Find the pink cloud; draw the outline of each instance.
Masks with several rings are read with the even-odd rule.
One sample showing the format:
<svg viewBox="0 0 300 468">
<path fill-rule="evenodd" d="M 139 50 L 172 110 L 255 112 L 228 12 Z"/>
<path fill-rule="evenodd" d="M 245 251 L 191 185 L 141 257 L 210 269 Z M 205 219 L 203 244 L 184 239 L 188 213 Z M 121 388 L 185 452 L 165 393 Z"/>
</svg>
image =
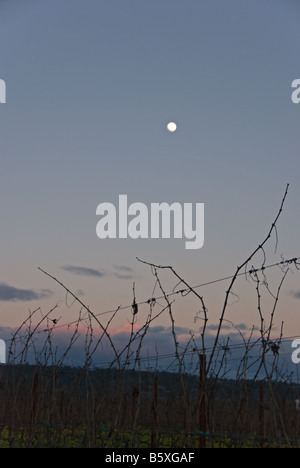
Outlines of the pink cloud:
<svg viewBox="0 0 300 468">
<path fill-rule="evenodd" d="M 132 325 L 128 322 L 118 327 L 108 329 L 108 332 L 110 336 L 115 336 L 121 334 L 130 334 L 132 329 Z M 133 330 L 134 332 L 138 331 L 141 327 L 141 325 L 137 323 L 136 322 L 133 326 Z"/>
</svg>

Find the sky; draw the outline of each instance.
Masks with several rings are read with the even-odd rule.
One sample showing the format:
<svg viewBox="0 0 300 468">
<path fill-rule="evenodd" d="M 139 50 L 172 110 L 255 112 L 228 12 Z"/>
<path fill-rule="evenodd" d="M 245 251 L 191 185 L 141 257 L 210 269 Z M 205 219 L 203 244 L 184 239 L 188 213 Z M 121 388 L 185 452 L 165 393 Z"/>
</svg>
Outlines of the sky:
<svg viewBox="0 0 300 468">
<path fill-rule="evenodd" d="M 1 202 L 0 329 L 5 337 L 23 322 L 30 311 L 40 308 L 39 317 L 57 305 L 60 325 L 67 324 L 77 317 L 80 306 L 62 286 L 42 272 L 39 267 L 56 278 L 97 315 L 121 307 L 110 328 L 115 335 L 128 333 L 132 302 L 134 285 L 137 303 L 162 295 L 150 268 L 136 258 L 161 265 L 169 265 L 191 285 L 198 285 L 230 276 L 265 238 L 278 212 L 287 184 L 289 192 L 277 225 L 278 245 L 274 234 L 268 243 L 266 265 L 300 256 L 299 239 L 300 106 L 291 101 L 293 79 L 300 79 L 300 64 L 298 58 L 300 4 L 294 0 L 255 0 L 251 1 L 225 0 L 96 0 L 0 0 L 0 78 L 6 82 L 6 104 L 0 104 L 0 188 Z M 96 207 L 104 202 L 117 205 L 120 194 L 126 194 L 131 203 L 204 203 L 205 235 L 204 246 L 198 250 L 185 250 L 184 239 L 99 239 L 96 234 Z M 228 317 L 231 327 L 223 332 L 238 340 L 238 328 L 246 333 L 259 323 L 255 284 L 240 277 L 235 286 Z M 274 337 L 278 336 L 283 320 L 285 336 L 300 336 L 299 316 L 300 294 L 299 272 L 293 265 L 282 287 L 274 321 Z M 183 343 L 190 330 L 199 331 L 199 300 L 189 296 L 174 295 L 174 316 Z M 214 337 L 229 280 L 196 289 L 205 299 L 208 311 L 210 340 Z M 155 323 L 156 339 L 165 353 L 169 345 L 170 317 L 165 313 Z M 278 267 L 268 270 L 269 289 L 275 294 L 283 272 Z M 178 281 L 170 271 L 159 270 L 165 291 L 172 292 Z M 265 312 L 268 321 L 274 300 L 265 288 Z M 142 325 L 148 312 L 141 307 L 136 321 Z M 171 133 L 165 129 L 169 121 L 177 122 L 177 132 Z M 253 261 L 257 268 L 263 263 L 262 252 Z M 104 325 L 111 315 L 103 314 Z"/>
</svg>

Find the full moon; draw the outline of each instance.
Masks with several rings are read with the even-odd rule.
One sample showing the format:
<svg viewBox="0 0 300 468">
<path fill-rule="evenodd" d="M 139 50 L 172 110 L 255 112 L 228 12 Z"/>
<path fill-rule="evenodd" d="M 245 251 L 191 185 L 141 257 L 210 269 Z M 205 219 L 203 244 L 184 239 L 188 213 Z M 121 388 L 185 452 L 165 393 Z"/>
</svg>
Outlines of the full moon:
<svg viewBox="0 0 300 468">
<path fill-rule="evenodd" d="M 177 126 L 176 123 L 173 122 L 169 122 L 167 125 L 167 130 L 170 132 L 174 132 L 177 130 Z"/>
</svg>

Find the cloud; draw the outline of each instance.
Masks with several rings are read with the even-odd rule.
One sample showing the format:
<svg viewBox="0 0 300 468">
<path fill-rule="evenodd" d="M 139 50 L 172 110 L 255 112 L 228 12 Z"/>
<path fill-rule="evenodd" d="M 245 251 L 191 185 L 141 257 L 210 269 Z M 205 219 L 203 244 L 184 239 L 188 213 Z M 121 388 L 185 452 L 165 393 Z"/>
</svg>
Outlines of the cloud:
<svg viewBox="0 0 300 468">
<path fill-rule="evenodd" d="M 134 324 L 134 333 L 135 339 L 128 349 L 129 338 L 131 334 L 131 324 L 127 322 L 122 325 L 107 329 L 115 349 L 120 355 L 120 364 L 124 363 L 125 358 L 131 366 L 135 363 L 136 351 L 139 350 L 140 364 L 143 370 L 155 369 L 166 370 L 178 370 L 178 362 L 176 358 L 172 327 L 159 325 L 150 327 L 142 342 L 142 347 L 139 349 L 144 330 L 142 329 L 140 334 L 135 335 L 142 326 L 139 322 Z M 86 350 L 87 329 L 85 323 L 61 326 L 58 322 L 58 327 L 51 330 L 51 343 L 52 349 L 56 349 L 55 356 L 58 361 L 61 357 L 66 365 L 83 365 L 87 357 Z M 236 378 L 236 373 L 242 360 L 245 356 L 246 348 L 244 342 L 236 332 L 230 334 L 229 339 L 220 337 L 219 344 L 215 357 L 217 368 L 224 354 L 224 364 L 222 372 L 226 378 Z M 29 347 L 26 338 L 31 331 L 25 327 L 18 331 L 18 337 L 15 341 L 16 347 L 15 355 L 21 355 L 25 343 L 28 363 L 35 363 L 37 355 L 41 356 L 46 354 L 39 354 L 41 350 L 45 350 L 45 345 L 49 346 L 47 329 L 42 324 L 37 330 L 33 340 L 30 340 Z M 178 339 L 177 349 L 182 357 L 185 352 L 185 358 L 182 362 L 184 371 L 198 372 L 198 353 L 202 348 L 202 341 L 200 336 L 196 336 L 194 340 L 187 349 L 186 345 L 189 340 L 188 328 L 176 327 L 176 335 Z M 93 342 L 88 352 L 93 353 L 92 361 L 95 366 L 108 367 L 114 360 L 116 363 L 116 356 L 110 342 L 101 329 L 96 327 L 93 331 Z M 247 373 L 248 378 L 252 378 L 257 371 L 261 354 L 261 345 L 253 336 L 252 341 L 254 345 L 248 358 L 251 364 Z M 291 341 L 282 345 L 279 356 L 281 360 L 280 369 L 284 363 L 290 370 L 292 363 L 291 356 Z M 10 345 L 12 336 L 19 328 L 0 327 L 0 338 L 6 340 L 8 348 Z M 213 348 L 215 337 L 208 334 L 205 340 L 205 344 L 209 358 L 209 351 Z M 273 356 L 270 350 L 268 354 L 272 363 Z M 75 332 L 77 337 L 69 346 Z M 187 340 L 182 340 L 185 335 Z"/>
<path fill-rule="evenodd" d="M 132 272 L 134 271 L 131 267 L 122 265 L 114 265 L 114 268 L 118 270 L 128 272 Z"/>
<path fill-rule="evenodd" d="M 61 267 L 62 269 L 71 273 L 77 275 L 85 276 L 102 278 L 102 277 L 106 276 L 105 273 L 95 269 L 84 267 L 78 266 L 66 265 Z"/>
<path fill-rule="evenodd" d="M 76 275 L 92 277 L 97 278 L 102 278 L 111 275 L 115 276 L 118 279 L 125 280 L 134 278 L 133 272 L 134 272 L 132 268 L 127 266 L 121 265 L 115 265 L 113 268 L 118 271 L 114 272 L 105 272 L 92 268 L 73 265 L 65 265 L 60 268 L 68 272 Z"/>
<path fill-rule="evenodd" d="M 249 330 L 253 327 L 249 327 L 247 324 L 243 323 L 234 324 L 230 322 L 226 321 L 222 324 L 222 330 Z M 207 325 L 207 331 L 217 331 L 219 327 L 219 324 L 211 324 Z"/>
<path fill-rule="evenodd" d="M 208 331 L 217 331 L 219 327 L 219 324 L 210 324 L 206 326 L 207 330 Z M 223 323 L 222 328 L 222 329 L 226 329 L 227 330 L 232 328 L 232 325 L 231 325 L 227 323 Z"/>
<path fill-rule="evenodd" d="M 114 276 L 118 279 L 132 279 L 134 278 L 133 275 L 129 274 L 122 275 L 122 274 L 115 273 Z"/>
<path fill-rule="evenodd" d="M 108 332 L 110 336 L 114 336 L 123 335 L 123 334 L 128 335 L 130 334 L 132 330 L 132 325 L 128 322 L 118 327 L 112 328 L 113 329 L 108 329 Z M 141 326 L 137 323 L 136 322 L 133 326 L 133 331 L 134 333 L 138 331 L 139 330 Z"/>
<path fill-rule="evenodd" d="M 291 293 L 294 298 L 296 299 L 300 299 L 300 291 L 295 291 L 297 292 L 293 292 Z"/>
<path fill-rule="evenodd" d="M 114 273 L 114 276 L 119 279 L 133 279 L 134 277 L 133 272 L 134 274 L 134 270 L 131 267 L 123 265 L 114 265 L 114 269 L 118 270 L 121 273 Z"/>
<path fill-rule="evenodd" d="M 11 286 L 4 283 L 0 283 L 0 301 L 6 302 L 17 301 L 22 301 L 26 302 L 46 298 L 52 295 L 52 291 L 44 289 L 39 291 L 35 291 L 31 289 L 22 289 Z"/>
</svg>

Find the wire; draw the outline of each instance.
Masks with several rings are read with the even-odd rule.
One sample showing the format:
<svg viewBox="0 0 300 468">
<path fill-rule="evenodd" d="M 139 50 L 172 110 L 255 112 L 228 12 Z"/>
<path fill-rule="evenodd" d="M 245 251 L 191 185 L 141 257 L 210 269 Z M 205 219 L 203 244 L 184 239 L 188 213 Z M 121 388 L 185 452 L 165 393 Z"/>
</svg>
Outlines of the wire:
<svg viewBox="0 0 300 468">
<path fill-rule="evenodd" d="M 171 353 L 159 354 L 158 352 L 156 355 L 144 356 L 138 358 L 137 360 L 141 362 L 146 361 L 161 360 L 171 358 L 177 358 L 175 351 Z M 244 344 L 239 344 L 237 343 L 230 346 L 228 344 L 228 351 L 224 351 L 226 352 L 235 351 L 241 349 L 246 349 Z M 262 346 L 261 339 L 259 338 L 254 341 L 248 343 L 248 348 L 252 349 L 255 347 Z M 299 338 L 299 334 L 294 336 L 286 337 L 284 339 L 280 338 L 273 339 L 272 342 L 280 340 L 280 343 L 291 341 L 292 339 Z M 186 351 L 181 354 L 187 356 L 193 355 L 197 352 L 202 351 L 194 347 L 192 350 Z M 101 362 L 94 363 L 95 366 L 100 365 L 105 366 L 111 364 L 111 361 Z M 213 351 L 213 346 L 205 348 L 205 352 Z M 241 358 L 234 357 L 236 358 L 227 358 L 228 362 L 236 360 Z M 250 356 L 249 354 L 248 358 L 253 358 L 257 359 L 257 356 Z M 280 356 L 287 356 L 287 354 L 280 354 Z M 132 359 L 131 362 L 135 362 L 135 359 Z M 130 359 L 128 364 L 130 365 Z"/>
<path fill-rule="evenodd" d="M 286 260 L 256 269 L 253 268 L 245 272 L 237 274 L 236 277 L 243 276 L 248 274 L 250 275 L 257 272 L 276 267 L 276 266 L 292 264 L 293 263 L 297 265 L 297 261 L 300 260 L 300 256 L 292 259 Z M 155 301 L 163 299 L 166 297 L 168 298 L 178 294 L 184 294 L 190 291 L 190 288 L 184 288 L 161 296 L 153 298 L 137 303 L 138 306 L 148 304 Z M 225 281 L 231 279 L 235 277 L 235 275 L 230 275 L 232 276 L 228 276 L 214 280 L 193 286 L 192 285 L 192 289 L 197 289 L 205 286 L 214 284 Z M 105 315 L 106 314 L 115 312 L 115 310 L 109 310 L 98 314 L 94 314 L 97 316 Z M 118 309 L 121 310 L 131 308 L 133 304 L 129 304 L 131 305 L 122 306 Z"/>
<path fill-rule="evenodd" d="M 192 289 L 198 289 L 205 286 L 211 285 L 231 279 L 235 277 L 249 275 L 272 268 L 280 266 L 287 266 L 293 264 L 298 265 L 297 261 L 300 260 L 300 257 L 294 257 L 294 258 L 286 260 L 269 265 L 265 266 L 255 269 L 253 268 L 247 271 L 240 273 L 236 275 L 232 275 L 224 277 L 214 280 L 193 286 Z M 180 294 L 183 295 L 190 292 L 191 288 L 185 288 L 157 297 L 153 297 L 143 301 L 139 302 L 134 302 L 136 307 L 143 305 L 153 305 L 159 300 L 172 297 L 172 296 Z M 97 314 L 93 314 L 94 317 L 98 317 L 118 312 L 121 310 L 132 309 L 132 303 L 127 305 L 119 307 L 115 309 L 111 309 Z M 65 327 L 70 327 L 71 325 L 78 324 L 87 320 L 87 316 L 85 316 L 64 324 L 56 325 L 55 323 L 55 330 Z M 34 333 L 37 334 L 51 331 L 48 329 L 43 330 L 38 330 Z M 9 342 L 14 339 L 7 339 L 3 341 Z"/>
<path fill-rule="evenodd" d="M 286 260 L 266 266 L 261 267 L 256 269 L 253 268 L 245 272 L 234 275 L 228 276 L 207 282 L 193 286 L 192 285 L 192 289 L 198 289 L 202 287 L 214 284 L 225 281 L 231 279 L 235 277 L 243 276 L 248 274 L 250 275 L 257 272 L 283 265 L 288 265 L 293 263 L 297 265 L 297 261 L 300 260 L 300 256 L 292 259 Z M 159 300 L 171 297 L 175 295 L 181 294 L 182 295 L 188 292 L 190 292 L 190 288 L 184 288 L 164 295 L 139 302 L 136 303 L 137 306 L 154 303 Z M 116 312 L 116 309 L 112 310 L 108 310 L 94 315 L 97 317 Z M 118 307 L 118 311 L 127 309 L 132 308 L 132 304 L 127 305 Z"/>
</svg>

